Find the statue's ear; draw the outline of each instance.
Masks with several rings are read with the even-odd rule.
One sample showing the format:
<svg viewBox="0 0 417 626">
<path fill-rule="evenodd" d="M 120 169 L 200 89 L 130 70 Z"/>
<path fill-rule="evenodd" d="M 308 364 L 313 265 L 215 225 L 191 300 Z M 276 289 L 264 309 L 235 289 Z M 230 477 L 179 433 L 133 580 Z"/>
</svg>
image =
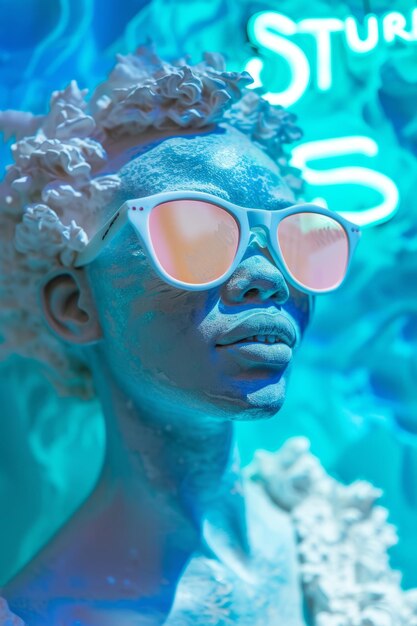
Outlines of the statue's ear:
<svg viewBox="0 0 417 626">
<path fill-rule="evenodd" d="M 41 302 L 46 321 L 52 330 L 62 339 L 73 344 L 89 344 L 94 343 L 102 337 L 102 333 L 95 305 L 87 278 L 83 270 L 69 268 L 57 271 L 46 277 L 41 289 Z"/>
</svg>

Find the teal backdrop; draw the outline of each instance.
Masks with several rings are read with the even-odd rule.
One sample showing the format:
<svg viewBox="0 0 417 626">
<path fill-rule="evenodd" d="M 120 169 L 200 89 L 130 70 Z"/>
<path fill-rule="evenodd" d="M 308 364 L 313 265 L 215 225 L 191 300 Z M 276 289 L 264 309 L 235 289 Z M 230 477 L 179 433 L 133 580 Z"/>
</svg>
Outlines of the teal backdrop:
<svg viewBox="0 0 417 626">
<path fill-rule="evenodd" d="M 19 0 L 0 0 L 0 109 L 18 109 L 45 112 L 52 90 L 64 88 L 72 78 L 82 87 L 93 87 L 110 69 L 117 53 L 125 54 L 151 38 L 161 56 L 173 58 L 189 54 L 196 62 L 204 50 L 223 52 L 231 69 L 262 68 L 258 77 L 266 92 L 288 96 L 288 87 L 307 76 L 295 76 L 289 57 L 291 51 L 307 61 L 310 75 L 302 95 L 289 105 L 305 131 L 303 143 L 319 142 L 307 174 L 306 199 L 325 198 L 332 210 L 348 211 L 366 226 L 350 278 L 338 292 L 317 300 L 314 320 L 296 362 L 286 405 L 276 418 L 266 423 L 239 425 L 238 435 L 243 461 L 248 464 L 256 447 L 277 449 L 288 436 L 306 434 L 327 469 L 345 481 L 368 479 L 385 491 L 381 502 L 390 509 L 390 520 L 397 525 L 400 541 L 392 552 L 393 564 L 404 572 L 404 587 L 417 586 L 417 115 L 417 46 L 411 30 L 412 0 L 316 1 L 290 0 L 155 0 L 100 3 L 94 0 Z M 0 365 L 0 584 L 30 558 L 90 492 L 99 471 L 104 447 L 104 433 L 98 404 L 57 397 L 37 365 L 16 358 Z M 318 64 L 318 42 L 312 34 L 296 32 L 286 38 L 293 44 L 277 52 L 282 35 L 272 23 L 258 40 L 247 26 L 253 16 L 266 11 L 288 17 L 287 28 L 305 18 L 345 20 L 353 17 L 360 26 L 374 16 L 380 30 L 374 48 L 365 54 L 353 51 L 340 31 L 329 34 L 330 48 Z M 381 28 L 387 12 L 397 12 L 408 21 L 391 42 Z M 0 155 L 3 167 L 10 161 L 10 139 L 5 136 Z M 364 137 L 372 149 L 357 148 L 351 137 Z M 381 206 L 386 194 L 392 208 L 369 213 L 371 208 Z M 366 42 L 366 29 L 359 26 L 358 35 Z M 330 67 L 330 77 L 321 74 Z M 331 154 L 335 144 L 340 153 Z"/>
</svg>

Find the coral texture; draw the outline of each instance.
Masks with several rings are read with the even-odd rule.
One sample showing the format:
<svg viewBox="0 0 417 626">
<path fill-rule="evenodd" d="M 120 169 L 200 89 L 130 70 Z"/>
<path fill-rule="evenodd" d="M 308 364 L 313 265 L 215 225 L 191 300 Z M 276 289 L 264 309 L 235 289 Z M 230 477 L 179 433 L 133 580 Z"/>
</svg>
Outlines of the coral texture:
<svg viewBox="0 0 417 626">
<path fill-rule="evenodd" d="M 276 454 L 260 450 L 249 470 L 249 477 L 262 483 L 272 500 L 280 507 L 291 512 L 297 536 L 302 585 L 310 612 L 313 626 L 417 626 L 417 590 L 402 591 L 401 586 L 401 574 L 389 568 L 388 549 L 397 542 L 395 528 L 387 522 L 388 511 L 374 502 L 382 493 L 367 482 L 358 481 L 346 486 L 327 474 L 316 457 L 309 452 L 309 442 L 304 438 L 290 439 Z"/>
</svg>

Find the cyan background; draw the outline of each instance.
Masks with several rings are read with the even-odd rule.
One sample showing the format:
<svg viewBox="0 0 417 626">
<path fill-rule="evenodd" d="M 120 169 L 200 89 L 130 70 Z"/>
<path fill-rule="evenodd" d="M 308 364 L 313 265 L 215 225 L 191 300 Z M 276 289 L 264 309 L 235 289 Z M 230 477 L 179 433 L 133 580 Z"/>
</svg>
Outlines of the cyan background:
<svg viewBox="0 0 417 626">
<path fill-rule="evenodd" d="M 239 425 L 238 436 L 244 462 L 248 462 L 257 446 L 275 450 L 290 435 L 305 434 L 311 439 L 313 449 L 331 472 L 346 481 L 364 477 L 385 490 L 382 503 L 390 508 L 390 518 L 399 528 L 400 542 L 391 555 L 393 564 L 404 572 L 404 586 L 417 586 L 417 196 L 415 189 L 417 181 L 417 45 L 399 45 L 353 60 L 340 48 L 335 47 L 335 88 L 327 95 L 311 91 L 293 107 L 309 140 L 352 134 L 371 135 L 381 149 L 375 167 L 388 174 L 397 184 L 401 197 L 399 212 L 392 220 L 365 231 L 349 281 L 342 289 L 317 301 L 315 318 L 296 363 L 286 405 L 277 418 L 266 423 Z M 386 10 L 411 11 L 412 0 L 390 2 L 383 0 L 316 1 L 296 0 L 165 0 L 106 2 L 87 0 L 0 0 L 0 109 L 16 108 L 41 113 L 46 111 L 51 91 L 63 88 L 75 77 L 81 87 L 93 87 L 111 68 L 116 52 L 127 53 L 151 37 L 162 57 L 177 57 L 187 53 L 198 62 L 204 49 L 225 53 L 231 69 L 241 69 L 254 51 L 248 41 L 246 26 L 249 16 L 258 11 L 272 8 L 295 19 L 302 17 L 353 15 L 361 19 L 367 10 L 382 15 Z M 89 493 L 99 470 L 105 437 L 97 404 L 56 398 L 36 364 L 15 358 L 0 366 L 0 584 L 37 550 Z M 332 209 L 356 201 L 364 189 L 354 188 L 329 191 Z M 9 144 L 0 148 L 1 164 L 10 162 Z M 314 197 L 318 190 L 307 189 L 307 197 Z"/>
</svg>

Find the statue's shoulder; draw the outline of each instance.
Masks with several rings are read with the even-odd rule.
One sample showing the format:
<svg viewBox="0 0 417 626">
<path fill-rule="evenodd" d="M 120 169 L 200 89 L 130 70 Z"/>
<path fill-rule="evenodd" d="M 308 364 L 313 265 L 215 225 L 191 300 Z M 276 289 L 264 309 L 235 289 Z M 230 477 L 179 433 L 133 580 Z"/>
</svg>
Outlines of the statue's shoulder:
<svg viewBox="0 0 417 626">
<path fill-rule="evenodd" d="M 277 534 L 282 533 L 282 520 L 288 516 L 295 534 L 302 587 L 310 615 L 310 621 L 315 626 L 417 626 L 417 590 L 405 591 L 401 589 L 401 576 L 389 566 L 388 550 L 397 540 L 395 528 L 387 522 L 388 511 L 375 502 L 382 493 L 367 482 L 359 481 L 347 486 L 329 475 L 310 451 L 308 441 L 303 438 L 290 439 L 278 452 L 259 451 L 246 471 L 246 481 L 262 491 L 277 509 Z M 193 572 L 189 573 L 184 589 L 192 604 L 197 597 L 206 596 L 215 601 L 215 607 L 206 606 L 210 619 L 225 615 L 232 603 L 233 585 L 224 580 L 224 570 L 216 571 L 221 566 L 213 560 L 202 557 L 193 561 Z M 9 611 L 7 603 L 0 598 L 0 626 L 24 626 L 23 621 Z M 207 589 L 211 580 L 214 589 Z M 190 622 L 199 623 L 193 618 Z"/>
<path fill-rule="evenodd" d="M 375 503 L 382 493 L 367 482 L 357 481 L 347 486 L 329 475 L 309 449 L 309 442 L 304 438 L 289 439 L 278 452 L 258 451 L 247 471 L 248 479 L 261 484 L 272 501 L 291 515 L 296 534 L 302 586 L 313 624 L 319 626 L 355 626 L 360 624 L 370 626 L 417 626 L 417 590 L 402 591 L 400 573 L 391 569 L 387 550 L 398 541 L 395 528 L 387 522 L 388 511 Z"/>
</svg>

